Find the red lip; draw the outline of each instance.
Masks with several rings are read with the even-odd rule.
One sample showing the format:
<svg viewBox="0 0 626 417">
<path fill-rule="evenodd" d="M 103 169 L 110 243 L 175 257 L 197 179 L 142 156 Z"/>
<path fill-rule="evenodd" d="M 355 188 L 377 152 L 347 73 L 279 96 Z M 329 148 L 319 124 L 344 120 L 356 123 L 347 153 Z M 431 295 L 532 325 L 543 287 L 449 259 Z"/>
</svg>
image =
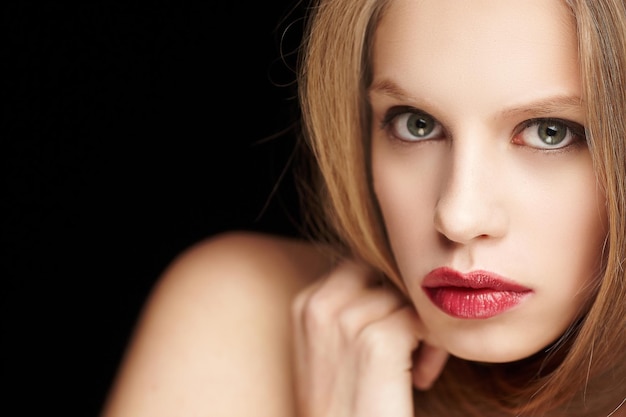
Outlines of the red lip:
<svg viewBox="0 0 626 417">
<path fill-rule="evenodd" d="M 477 270 L 464 274 L 447 267 L 433 269 L 424 279 L 422 288 L 437 307 L 447 314 L 456 318 L 477 319 L 486 319 L 502 313 L 514 307 L 523 301 L 533 290 L 512 282 L 496 274 L 487 271 Z"/>
</svg>

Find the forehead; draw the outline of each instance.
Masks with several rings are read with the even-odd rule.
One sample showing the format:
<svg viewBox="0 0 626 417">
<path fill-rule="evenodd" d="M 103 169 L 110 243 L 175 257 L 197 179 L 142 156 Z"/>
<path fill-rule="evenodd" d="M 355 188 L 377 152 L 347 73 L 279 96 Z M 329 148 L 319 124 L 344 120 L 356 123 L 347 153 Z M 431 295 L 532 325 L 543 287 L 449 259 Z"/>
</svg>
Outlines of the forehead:
<svg viewBox="0 0 626 417">
<path fill-rule="evenodd" d="M 462 88 L 466 90 L 468 85 L 475 86 L 478 94 L 481 86 L 489 86 L 506 94 L 518 94 L 522 92 L 518 87 L 522 84 L 526 90 L 535 83 L 541 89 L 551 84 L 561 94 L 575 94 L 579 87 L 577 45 L 573 16 L 564 1 L 558 0 L 391 0 L 374 34 L 373 67 L 374 78 L 391 79 L 411 91 L 427 92 L 430 88 L 439 87 L 445 84 L 448 89 Z"/>
</svg>

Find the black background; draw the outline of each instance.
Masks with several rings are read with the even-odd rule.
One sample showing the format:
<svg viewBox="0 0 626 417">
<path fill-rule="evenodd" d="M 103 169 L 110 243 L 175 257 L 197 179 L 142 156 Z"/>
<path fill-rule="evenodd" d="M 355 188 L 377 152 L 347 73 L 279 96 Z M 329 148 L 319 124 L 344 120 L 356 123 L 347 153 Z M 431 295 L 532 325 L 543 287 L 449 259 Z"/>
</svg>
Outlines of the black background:
<svg viewBox="0 0 626 417">
<path fill-rule="evenodd" d="M 294 50 L 299 41 L 303 8 L 293 0 L 252 1 L 155 1 L 140 3 L 119 0 L 76 2 L 2 2 L 2 66 L 10 75 L 3 76 L 2 169 L 2 262 L 4 266 L 2 298 L 2 370 L 4 406 L 11 416 L 54 415 L 98 415 L 144 299 L 160 273 L 179 252 L 199 240 L 227 230 L 243 229 L 297 236 L 299 212 L 288 162 L 296 141 L 292 131 L 264 140 L 288 128 L 295 117 Z"/>
</svg>

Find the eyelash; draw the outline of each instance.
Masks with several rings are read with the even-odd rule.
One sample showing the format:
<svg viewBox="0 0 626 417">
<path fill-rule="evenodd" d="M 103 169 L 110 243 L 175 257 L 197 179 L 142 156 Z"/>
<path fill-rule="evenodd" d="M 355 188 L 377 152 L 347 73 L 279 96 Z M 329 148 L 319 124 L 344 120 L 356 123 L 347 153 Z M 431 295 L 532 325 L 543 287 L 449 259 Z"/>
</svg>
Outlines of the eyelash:
<svg viewBox="0 0 626 417">
<path fill-rule="evenodd" d="M 529 146 L 537 150 L 550 151 L 558 151 L 563 150 L 573 145 L 585 143 L 586 145 L 586 139 L 585 128 L 581 125 L 573 121 L 557 118 L 536 118 L 534 119 L 530 119 L 524 122 L 515 129 L 512 142 L 521 146 Z M 566 135 L 569 135 L 568 139 L 568 143 L 562 146 L 554 147 L 550 147 L 548 143 L 546 147 L 534 146 L 524 143 L 516 143 L 516 139 L 525 131 L 533 126 L 537 126 L 537 131 L 542 125 L 550 128 L 556 125 L 567 129 Z"/>
<path fill-rule="evenodd" d="M 565 149 L 577 144 L 586 143 L 585 127 L 573 121 L 557 118 L 547 118 L 535 118 L 524 121 L 515 128 L 511 140 L 512 143 L 520 146 L 526 146 L 539 151 L 552 152 L 565 150 Z M 388 133 L 388 135 L 399 142 L 407 144 L 439 139 L 447 137 L 448 135 L 444 127 L 433 117 L 429 114 L 420 110 L 411 107 L 403 106 L 390 108 L 385 115 L 381 123 L 381 129 Z M 409 118 L 413 116 L 422 116 L 421 119 L 416 120 L 416 125 L 412 127 L 424 130 L 423 126 L 425 122 L 433 121 L 434 125 L 433 131 L 435 134 L 430 133 L 422 138 L 415 138 L 415 140 L 405 139 L 398 132 L 397 122 L 403 115 Z M 537 139 L 539 136 L 539 129 L 544 128 L 549 131 L 547 133 L 555 135 L 545 138 L 556 137 L 560 128 L 566 128 L 565 136 L 559 140 L 556 147 L 551 147 L 550 144 L 543 142 L 545 146 L 541 146 L 539 143 L 531 144 L 529 139 L 519 139 L 522 134 L 530 128 L 536 126 L 537 130 L 534 134 Z M 410 130 L 408 124 L 400 126 L 406 130 Z M 562 141 L 566 141 L 565 145 L 558 146 Z"/>
<path fill-rule="evenodd" d="M 381 129 L 387 132 L 392 137 L 400 142 L 409 143 L 420 142 L 426 140 L 431 140 L 447 136 L 444 128 L 436 119 L 425 112 L 411 107 L 401 106 L 399 107 L 393 107 L 387 111 L 381 123 Z M 413 115 L 422 115 L 431 119 L 441 128 L 441 134 L 437 137 L 432 137 L 425 139 L 410 140 L 404 139 L 398 134 L 397 129 L 394 125 L 401 116 L 411 117 Z"/>
</svg>

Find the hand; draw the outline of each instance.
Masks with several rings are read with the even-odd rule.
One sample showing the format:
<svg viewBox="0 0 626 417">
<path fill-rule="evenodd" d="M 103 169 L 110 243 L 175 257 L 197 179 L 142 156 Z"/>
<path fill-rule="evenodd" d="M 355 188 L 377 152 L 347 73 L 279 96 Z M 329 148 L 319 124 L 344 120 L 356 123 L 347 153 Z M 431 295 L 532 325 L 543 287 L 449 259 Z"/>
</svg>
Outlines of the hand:
<svg viewBox="0 0 626 417">
<path fill-rule="evenodd" d="M 394 288 L 381 286 L 381 278 L 365 265 L 350 261 L 340 265 L 325 278 L 306 289 L 298 295 L 293 305 L 296 383 L 299 417 L 413 417 L 412 385 L 426 390 L 439 375 L 448 357 L 446 352 L 420 342 L 423 337 L 422 325 L 412 305 Z"/>
</svg>

